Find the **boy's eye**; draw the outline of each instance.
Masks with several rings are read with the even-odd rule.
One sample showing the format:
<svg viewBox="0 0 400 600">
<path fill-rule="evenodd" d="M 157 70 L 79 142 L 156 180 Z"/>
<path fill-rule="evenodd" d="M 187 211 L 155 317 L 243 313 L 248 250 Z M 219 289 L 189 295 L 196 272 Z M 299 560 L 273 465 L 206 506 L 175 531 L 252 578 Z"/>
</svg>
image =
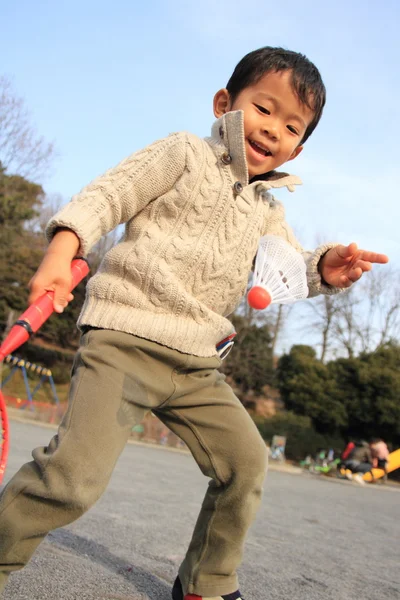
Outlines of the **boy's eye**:
<svg viewBox="0 0 400 600">
<path fill-rule="evenodd" d="M 271 114 L 269 110 L 259 105 L 255 104 L 256 108 L 261 112 L 265 114 L 269 115 Z"/>
<path fill-rule="evenodd" d="M 297 135 L 299 135 L 299 133 L 296 128 L 290 125 L 288 125 L 287 128 L 288 130 Z"/>
</svg>

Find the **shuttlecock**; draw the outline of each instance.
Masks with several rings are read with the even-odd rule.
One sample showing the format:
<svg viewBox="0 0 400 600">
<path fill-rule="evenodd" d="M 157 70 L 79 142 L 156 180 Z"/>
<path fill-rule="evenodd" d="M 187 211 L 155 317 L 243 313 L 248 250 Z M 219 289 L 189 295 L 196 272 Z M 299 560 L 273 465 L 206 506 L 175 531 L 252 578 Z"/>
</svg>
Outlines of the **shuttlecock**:
<svg viewBox="0 0 400 600">
<path fill-rule="evenodd" d="M 308 297 L 308 291 L 305 262 L 301 254 L 282 238 L 272 235 L 266 235 L 261 238 L 256 258 L 253 281 L 253 285 L 248 294 L 247 299 L 250 306 L 258 310 L 265 309 L 272 303 L 288 304 Z"/>
</svg>

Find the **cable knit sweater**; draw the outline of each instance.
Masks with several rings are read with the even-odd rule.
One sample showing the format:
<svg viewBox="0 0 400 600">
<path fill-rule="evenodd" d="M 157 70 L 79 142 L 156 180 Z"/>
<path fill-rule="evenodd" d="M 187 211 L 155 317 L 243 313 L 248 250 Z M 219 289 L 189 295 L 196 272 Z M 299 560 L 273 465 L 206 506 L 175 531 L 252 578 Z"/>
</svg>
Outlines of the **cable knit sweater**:
<svg viewBox="0 0 400 600">
<path fill-rule="evenodd" d="M 86 298 L 78 324 L 123 331 L 154 341 L 182 352 L 205 357 L 214 355 L 216 343 L 233 332 L 233 327 L 227 316 L 234 311 L 244 294 L 260 237 L 268 233 L 283 237 L 303 254 L 307 267 L 310 296 L 320 293 L 335 293 L 335 289 L 322 283 L 317 267 L 320 258 L 333 244 L 322 246 L 313 252 L 304 252 L 285 221 L 283 206 L 272 197 L 270 189 L 286 186 L 291 192 L 301 181 L 296 177 L 275 173 L 266 180 L 249 183 L 246 160 L 242 110 L 226 114 L 214 124 L 211 137 L 203 139 L 188 133 L 175 133 L 132 155 L 86 187 L 48 223 L 47 234 L 50 240 L 58 227 L 69 227 L 80 238 L 80 251 L 84 256 L 100 238 L 121 223 L 126 223 L 125 232 L 119 244 L 108 252 L 98 271 L 88 282 Z"/>
</svg>

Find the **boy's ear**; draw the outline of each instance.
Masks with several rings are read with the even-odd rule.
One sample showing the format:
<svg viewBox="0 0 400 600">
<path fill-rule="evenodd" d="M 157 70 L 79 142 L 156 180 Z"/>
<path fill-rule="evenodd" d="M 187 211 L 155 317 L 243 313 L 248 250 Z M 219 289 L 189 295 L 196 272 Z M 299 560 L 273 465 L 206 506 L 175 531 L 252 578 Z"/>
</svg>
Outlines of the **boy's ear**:
<svg viewBox="0 0 400 600">
<path fill-rule="evenodd" d="M 292 160 L 296 158 L 302 151 L 304 147 L 305 146 L 301 145 L 296 147 L 289 159 L 287 159 L 287 162 Z"/>
<path fill-rule="evenodd" d="M 230 110 L 230 96 L 228 90 L 224 88 L 218 91 L 214 96 L 213 105 L 214 114 L 216 118 L 220 118 L 224 114 Z"/>
</svg>

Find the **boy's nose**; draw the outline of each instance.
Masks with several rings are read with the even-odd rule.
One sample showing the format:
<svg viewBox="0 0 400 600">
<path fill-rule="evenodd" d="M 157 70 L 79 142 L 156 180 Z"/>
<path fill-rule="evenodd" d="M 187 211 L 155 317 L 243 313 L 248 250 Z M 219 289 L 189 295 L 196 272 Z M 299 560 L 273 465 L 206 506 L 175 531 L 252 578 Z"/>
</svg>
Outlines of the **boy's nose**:
<svg viewBox="0 0 400 600">
<path fill-rule="evenodd" d="M 279 140 L 279 131 L 277 127 L 273 124 L 271 123 L 267 123 L 269 124 L 264 127 L 264 133 L 268 135 L 268 137 L 269 137 L 274 140 L 274 141 Z"/>
</svg>

